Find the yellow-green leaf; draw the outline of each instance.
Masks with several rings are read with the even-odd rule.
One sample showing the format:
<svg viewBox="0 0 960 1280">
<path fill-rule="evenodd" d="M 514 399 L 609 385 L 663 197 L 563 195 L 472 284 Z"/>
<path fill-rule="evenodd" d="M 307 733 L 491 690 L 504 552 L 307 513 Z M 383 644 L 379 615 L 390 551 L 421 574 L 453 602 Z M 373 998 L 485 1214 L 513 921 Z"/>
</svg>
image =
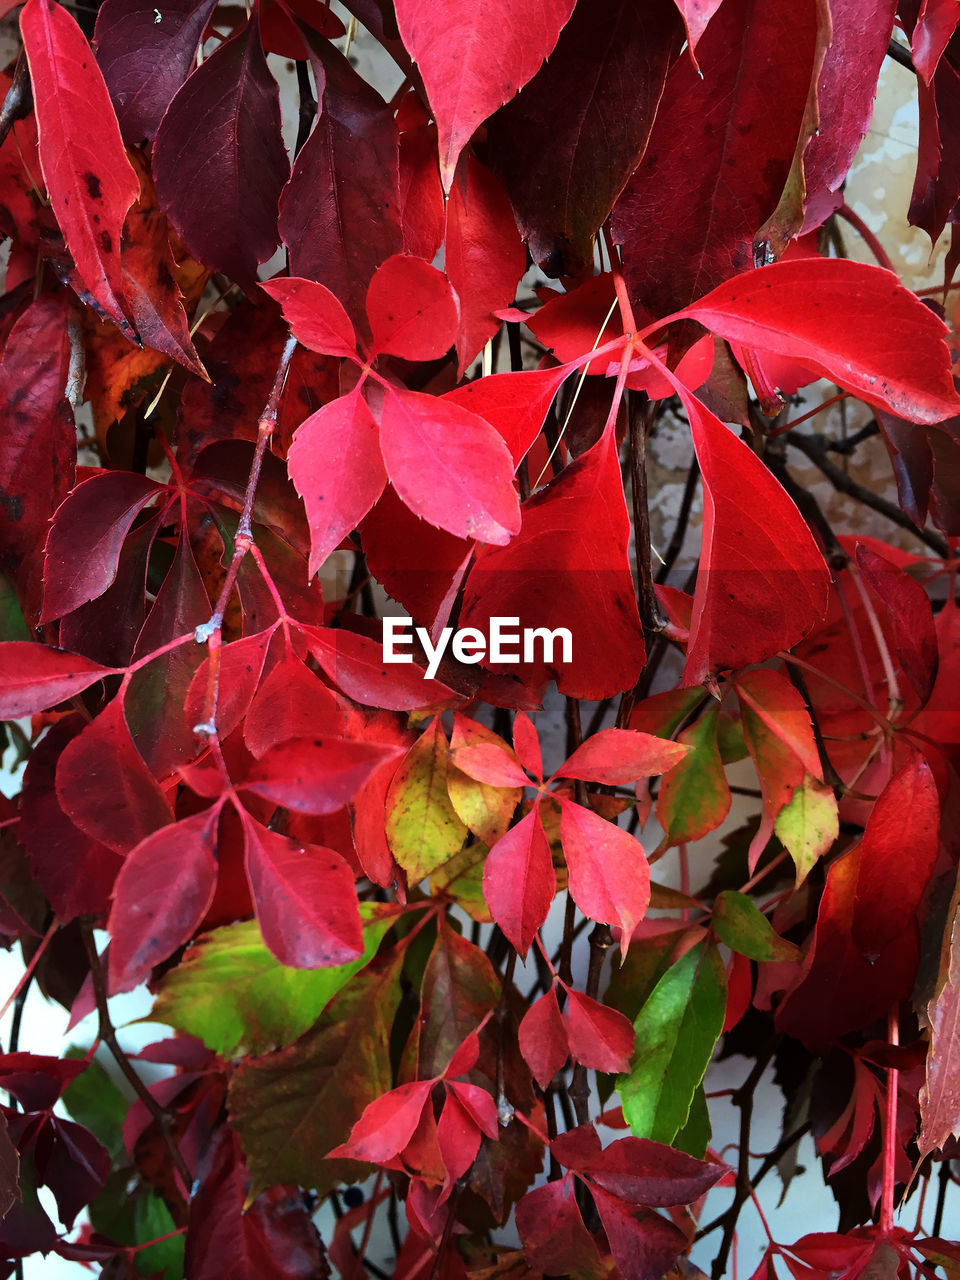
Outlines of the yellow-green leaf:
<svg viewBox="0 0 960 1280">
<path fill-rule="evenodd" d="M 411 885 L 421 880 L 460 851 L 468 828 L 453 807 L 448 791 L 448 745 L 440 719 L 436 717 L 431 725 L 410 749 L 392 781 L 386 797 L 386 838 L 395 860 L 406 872 Z"/>
</svg>

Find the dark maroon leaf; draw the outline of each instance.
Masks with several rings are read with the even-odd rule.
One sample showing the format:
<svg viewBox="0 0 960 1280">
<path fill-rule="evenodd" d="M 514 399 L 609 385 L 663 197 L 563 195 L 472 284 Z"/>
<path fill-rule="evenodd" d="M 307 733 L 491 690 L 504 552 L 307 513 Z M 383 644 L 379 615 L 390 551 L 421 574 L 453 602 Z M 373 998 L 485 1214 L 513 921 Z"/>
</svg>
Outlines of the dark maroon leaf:
<svg viewBox="0 0 960 1280">
<path fill-rule="evenodd" d="M 873 112 L 878 76 L 892 33 L 897 0 L 830 0 L 831 35 L 817 82 L 818 130 L 810 139 L 803 154 L 805 189 L 803 233 L 819 226 L 842 201 L 841 189 L 857 149 L 868 129 Z"/>
<path fill-rule="evenodd" d="M 110 980 L 112 992 L 130 990 L 148 977 L 153 967 L 190 939 L 205 916 L 214 895 L 217 879 L 215 848 L 219 810 L 216 806 L 152 833 L 127 855 L 113 890 L 113 902 L 107 927 L 111 935 Z"/>
<path fill-rule="evenodd" d="M 697 45 L 698 74 L 689 58 L 679 58 L 670 72 L 643 159 L 614 208 L 612 225 L 616 241 L 623 245 L 624 266 L 632 302 L 643 312 L 662 316 L 753 265 L 752 237 L 777 205 L 790 169 L 810 84 L 817 31 L 816 5 L 809 0 L 788 0 L 772 9 L 757 0 L 725 0 Z M 788 45 L 792 56 L 784 61 L 780 53 Z"/>
<path fill-rule="evenodd" d="M 680 48 L 683 30 L 673 0 L 637 4 L 630 0 L 580 0 L 549 59 L 530 83 L 489 121 L 486 156 L 504 180 L 532 256 L 550 276 L 578 275 L 593 259 L 593 238 L 643 155 L 669 67 Z"/>
<path fill-rule="evenodd" d="M 25 617 L 32 623 L 39 612 L 42 547 L 48 521 L 73 484 L 76 455 L 76 428 L 66 393 L 70 353 L 67 328 L 70 305 L 64 293 L 39 297 L 20 317 L 8 337 L 0 363 L 0 567 L 17 583 Z"/>
<path fill-rule="evenodd" d="M 298 155 L 280 201 L 280 233 L 290 252 L 290 273 L 323 283 L 343 304 L 359 332 L 367 334 L 364 303 L 367 287 L 378 265 L 403 248 L 399 217 L 398 135 L 392 114 L 374 89 L 361 79 L 339 52 L 330 46 L 323 49 L 323 64 L 313 61 L 322 106 L 315 127 Z"/>
<path fill-rule="evenodd" d="M 660 1207 L 691 1203 L 716 1183 L 725 1171 L 724 1166 L 699 1160 L 664 1144 L 632 1137 L 622 1138 L 601 1149 L 589 1149 L 585 1152 L 576 1140 L 579 1130 L 572 1130 L 555 1138 L 550 1147 L 564 1166 L 588 1177 L 594 1183 L 629 1203 Z"/>
<path fill-rule="evenodd" d="M 647 1210 L 633 1206 L 618 1197 L 595 1188 L 593 1195 L 613 1257 L 624 1280 L 658 1280 L 671 1269 L 680 1254 L 687 1251 L 688 1239 L 668 1220 Z"/>
<path fill-rule="evenodd" d="M 249 1177 L 245 1168 L 238 1138 L 226 1124 L 217 1130 L 198 1168 L 198 1187 L 192 1199 L 186 1241 L 185 1273 L 195 1280 L 214 1280 L 228 1274 L 235 1280 L 261 1280 L 267 1273 L 276 1280 L 325 1280 L 330 1274 L 321 1242 L 305 1208 L 302 1196 L 292 1188 L 276 1187 L 264 1192 L 244 1213 Z"/>
<path fill-rule="evenodd" d="M 114 698 L 93 722 L 87 725 L 64 749 L 57 766 L 56 792 L 64 812 L 82 830 L 118 853 L 125 854 L 153 831 L 168 824 L 172 815 L 163 794 L 134 746 L 119 698 Z"/>
<path fill-rule="evenodd" d="M 60 920 L 66 922 L 84 914 L 98 915 L 105 910 L 114 881 L 123 862 L 117 853 L 79 829 L 63 812 L 55 790 L 56 767 L 63 747 L 79 732 L 83 722 L 75 715 L 52 727 L 32 751 L 23 780 L 19 834 L 29 857 L 31 869 Z"/>
<path fill-rule="evenodd" d="M 165 0 L 162 12 L 144 0 L 105 0 L 97 14 L 95 33 L 98 61 L 113 102 L 124 140 L 131 145 L 153 138 L 164 113 L 192 67 L 202 33 L 215 4 L 215 0 Z M 156 13 L 161 12 L 161 20 L 157 22 Z"/>
<path fill-rule="evenodd" d="M 153 171 L 159 203 L 195 258 L 245 284 L 253 281 L 258 264 L 270 256 L 278 243 L 277 203 L 290 169 L 282 138 L 278 87 L 268 70 L 255 24 L 218 47 L 191 75 L 171 102 L 157 131 L 153 152 Z"/>
<path fill-rule="evenodd" d="M 114 580 L 124 541 L 139 511 L 162 490 L 156 482 L 131 472 L 118 471 L 101 473 L 81 482 L 67 497 L 56 512 L 46 541 L 44 569 L 43 622 L 58 618 L 104 593 Z M 85 547 L 84 557 L 78 559 L 75 553 L 79 543 Z"/>
</svg>

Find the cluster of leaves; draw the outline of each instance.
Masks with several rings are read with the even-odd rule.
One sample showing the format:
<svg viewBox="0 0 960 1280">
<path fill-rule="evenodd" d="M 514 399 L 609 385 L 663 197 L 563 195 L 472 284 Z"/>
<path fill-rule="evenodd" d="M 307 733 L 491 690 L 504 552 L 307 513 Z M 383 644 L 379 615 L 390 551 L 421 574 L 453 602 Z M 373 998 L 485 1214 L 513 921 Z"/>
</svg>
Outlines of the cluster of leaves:
<svg viewBox="0 0 960 1280">
<path fill-rule="evenodd" d="M 949 1174 L 960 1118 L 960 896 L 957 892 L 960 634 L 954 586 L 960 533 L 960 411 L 949 303 L 956 237 L 939 303 L 906 290 L 841 195 L 888 49 L 917 72 L 922 134 L 911 219 L 936 239 L 960 207 L 960 37 L 954 0 L 446 0 L 348 0 L 350 32 L 323 1 L 104 0 L 89 33 L 55 0 L 27 0 L 0 120 L 0 228 L 9 245 L 0 329 L 0 713 L 26 766 L 19 795 L 0 807 L 0 930 L 28 959 L 10 1051 L 1 1055 L 0 1247 L 7 1276 L 36 1251 L 166 1280 L 380 1274 L 369 1252 L 375 1221 L 393 1236 L 393 1276 L 656 1280 L 678 1271 L 696 1236 L 721 1230 L 713 1274 L 722 1276 L 753 1184 L 811 1132 L 840 1207 L 839 1228 L 769 1245 L 756 1277 L 960 1275 L 960 1244 L 922 1231 L 894 1224 L 897 1195 Z M 821 377 L 863 407 L 890 454 L 900 505 L 862 490 L 830 456 L 834 441 L 792 428 L 791 397 Z M 694 457 L 678 527 L 657 574 L 651 560 L 645 446 L 665 414 L 689 426 Z M 31 980 L 78 1018 L 94 1011 L 133 1104 L 90 1054 L 57 1059 L 20 1050 L 20 1011 Z M 837 533 L 785 460 L 795 443 L 835 485 L 914 533 L 924 554 Z M 717 1048 L 750 1056 L 736 1170 L 713 1152 L 704 1073 Z M 434 651 L 451 626 L 480 642 L 496 618 L 572 634 L 572 647 L 499 664 Z M 147 983 L 170 1035 L 138 1055 L 169 1073 L 149 1087 L 117 1041 L 109 999 Z M 771 1062 L 788 1097 L 782 1138 L 758 1168 L 751 1164 L 752 1091 Z M 385 663 L 373 582 L 413 617 L 424 642 L 409 665 Z M 344 56 L 358 21 L 400 70 L 401 86 L 387 103 Z M 566 707 L 567 757 L 547 777 L 535 718 L 546 698 Z M 731 809 L 731 767 L 755 772 L 753 818 L 701 857 Z M 704 496 L 699 563 L 682 588 L 669 582 L 698 484 Z M 275 76 L 286 58 L 296 71 L 300 119 L 291 166 Z M 838 218 L 866 233 L 881 266 L 838 257 Z M 704 1195 L 718 1182 L 732 1187 L 732 1206 L 703 1226 Z M 682 888 L 652 881 L 651 863 L 676 856 Z M 329 1197 L 339 1222 L 324 1242 L 312 1216 Z M 541 932 L 559 899 L 563 938 L 554 953 Z M 375 1173 L 366 1201 L 342 1192 Z M 279 244 L 286 263 L 258 282 Z"/>
</svg>

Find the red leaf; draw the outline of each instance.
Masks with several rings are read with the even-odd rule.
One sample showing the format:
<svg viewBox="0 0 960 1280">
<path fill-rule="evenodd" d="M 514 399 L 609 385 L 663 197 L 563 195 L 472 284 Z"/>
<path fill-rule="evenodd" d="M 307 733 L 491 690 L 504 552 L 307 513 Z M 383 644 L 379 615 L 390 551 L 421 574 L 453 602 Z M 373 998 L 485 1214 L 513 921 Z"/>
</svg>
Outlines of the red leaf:
<svg viewBox="0 0 960 1280">
<path fill-rule="evenodd" d="M 543 778 L 543 764 L 538 732 L 534 723 L 525 712 L 521 711 L 515 716 L 513 730 L 514 749 L 521 764 L 540 782 Z"/>
<path fill-rule="evenodd" d="M 434 1084 L 433 1079 L 401 1085 L 371 1102 L 353 1128 L 349 1140 L 327 1153 L 327 1158 L 344 1157 L 382 1164 L 391 1160 L 406 1147 L 417 1128 L 423 1110 Z"/>
<path fill-rule="evenodd" d="M 347 964 L 363 954 L 364 944 L 353 874 L 343 858 L 331 849 L 310 845 L 306 846 L 265 828 L 247 814 L 242 812 L 246 845 L 246 869 L 257 918 L 265 944 L 281 963 L 294 968 L 316 968 Z"/>
<path fill-rule="evenodd" d="M 309 572 L 311 577 L 369 511 L 380 496 L 386 483 L 386 474 L 379 444 L 377 424 L 358 389 L 323 406 L 298 428 L 287 457 L 290 476 L 305 505 L 311 537 Z"/>
<path fill-rule="evenodd" d="M 591 1189 L 614 1260 L 624 1280 L 658 1280 L 671 1270 L 679 1255 L 687 1251 L 688 1245 L 687 1239 L 672 1223 L 652 1212 L 632 1206 L 619 1198 L 597 1188 Z"/>
<path fill-rule="evenodd" d="M 545 920 L 556 890 L 556 881 L 549 847 L 539 815 L 540 808 L 536 807 L 491 848 L 484 865 L 483 894 L 494 918 L 521 958 L 525 957 L 534 936 Z"/>
<path fill-rule="evenodd" d="M 403 44 L 419 67 L 439 131 L 440 170 L 445 189 L 449 191 L 460 152 L 481 123 L 530 80 L 553 49 L 560 31 L 573 11 L 573 0 L 545 0 L 540 4 L 518 3 L 514 0 L 483 0 L 480 4 L 464 0 L 454 0 L 445 7 L 443 23 L 436 22 L 436 10 L 429 0 L 398 0 L 397 22 Z"/>
<path fill-rule="evenodd" d="M 873 112 L 879 72 L 892 34 L 897 0 L 830 0 L 830 42 L 825 51 L 816 89 L 820 128 L 810 137 L 803 154 L 803 175 L 805 184 L 803 233 L 820 225 L 841 202 L 841 189 L 857 150 L 869 127 Z"/>
<path fill-rule="evenodd" d="M 943 322 L 888 271 L 848 260 L 805 257 L 783 261 L 748 273 L 718 287 L 682 312 L 726 339 L 797 359 L 867 401 L 915 422 L 934 423 L 958 413 L 960 405 L 950 373 L 950 359 Z"/>
<path fill-rule="evenodd" d="M 348 737 L 353 729 L 353 714 L 348 712 L 346 704 L 335 694 L 293 653 L 285 651 L 257 691 L 244 721 L 244 736 L 247 746 L 255 757 L 260 758 L 273 747 L 292 738 L 306 738 L 312 733 Z"/>
<path fill-rule="evenodd" d="M 567 1060 L 570 1054 L 567 1036 L 567 1025 L 559 1010 L 555 988 L 551 986 L 549 990 L 529 1007 L 521 1020 L 518 1033 L 520 1050 L 540 1088 L 545 1090 Z"/>
<path fill-rule="evenodd" d="M 808 710 L 801 695 L 784 675 L 769 669 L 760 669 L 745 673 L 738 677 L 736 684 L 738 695 L 756 714 L 773 734 L 783 742 L 803 765 L 807 772 L 822 780 L 822 770 Z"/>
<path fill-rule="evenodd" d="M 589 1177 L 590 1181 L 630 1203 L 661 1207 L 689 1204 L 703 1194 L 721 1178 L 725 1171 L 723 1164 L 705 1162 L 666 1145 L 646 1139 L 627 1137 L 615 1141 L 601 1150 L 592 1125 L 577 1128 L 560 1135 L 551 1142 L 551 1150 L 564 1166 Z"/>
<path fill-rule="evenodd" d="M 487 420 L 499 433 L 510 450 L 514 463 L 518 465 L 539 435 L 557 391 L 570 372 L 565 366 L 551 368 L 491 375 L 473 380 L 447 393 L 444 398 Z"/>
<path fill-rule="evenodd" d="M 939 61 L 955 30 L 960 16 L 955 0 L 922 0 L 919 13 L 911 37 L 911 51 L 916 72 L 929 83 L 935 72 Z"/>
<path fill-rule="evenodd" d="M 109 976 L 112 992 L 128 991 L 149 977 L 151 969 L 193 936 L 212 902 L 217 882 L 217 863 L 214 852 L 220 810 L 216 806 L 152 833 L 127 855 L 114 886 L 112 906 L 107 927 L 111 937 Z"/>
<path fill-rule="evenodd" d="M 690 57 L 679 57 L 671 68 L 643 158 L 613 209 L 612 224 L 615 239 L 624 246 L 624 270 L 634 306 L 654 317 L 681 306 L 752 265 L 754 235 L 777 206 L 790 171 L 812 79 L 817 32 L 817 7 L 806 0 L 784 0 L 771 9 L 759 0 L 726 0 L 711 20 L 697 46 L 699 73 Z M 679 226 L 675 210 L 685 210 Z"/>
<path fill-rule="evenodd" d="M 449 1187 L 467 1171 L 473 1163 L 479 1149 L 481 1134 L 474 1120 L 453 1092 L 447 1095 L 437 1127 L 437 1140 L 446 1174 L 445 1186 Z"/>
<path fill-rule="evenodd" d="M 60 758 L 56 776 L 56 789 L 61 806 L 70 819 L 85 832 L 117 852 L 125 854 L 153 832 L 171 823 L 172 815 L 163 794 L 134 746 L 123 712 L 121 701 L 118 696 L 66 746 Z"/>
<path fill-rule="evenodd" d="M 291 331 L 298 341 L 313 351 L 357 361 L 357 340 L 353 326 L 343 306 L 334 294 L 322 284 L 298 278 L 279 277 L 263 283 L 260 287 L 279 303 Z"/>
<path fill-rule="evenodd" d="M 400 755 L 399 749 L 377 743 L 331 736 L 324 738 L 298 739 L 282 743 L 265 753 L 253 766 L 240 786 L 295 811 L 313 814 L 330 814 L 341 808 L 350 801 L 360 786 L 387 761 Z"/>
<path fill-rule="evenodd" d="M 549 1275 L 565 1274 L 591 1276 L 603 1274 L 604 1265 L 596 1244 L 584 1224 L 576 1198 L 573 1179 L 568 1176 L 527 1192 L 516 1207 L 516 1223 L 526 1258 L 538 1273 Z"/>
<path fill-rule="evenodd" d="M 617 926 L 621 931 L 621 952 L 625 957 L 634 927 L 645 915 L 650 897 L 650 873 L 643 847 L 634 836 L 579 805 L 561 799 L 561 840 L 569 874 L 569 891 L 582 912 L 591 919 Z"/>
<path fill-rule="evenodd" d="M 381 448 L 389 479 L 405 504 L 418 516 L 455 535 L 504 546 L 520 529 L 520 510 L 513 484 L 513 461 L 501 437 L 485 420 L 447 400 L 402 389 L 386 388 L 381 419 Z"/>
<path fill-rule="evenodd" d="M 600 699 L 634 686 L 646 656 L 627 549 L 630 533 L 615 443 L 610 433 L 565 468 L 561 475 L 523 504 L 521 532 L 506 549 L 481 547 L 466 582 L 460 623 L 489 633 L 490 617 L 519 617 L 521 627 L 568 628 L 572 636 L 572 662 L 562 663 L 559 644 L 555 648 L 552 662 L 515 663 L 499 668 L 517 675 L 531 685 L 555 675 L 560 692 L 572 697 Z"/>
<path fill-rule="evenodd" d="M 219 694 L 216 711 L 216 723 L 221 740 L 227 738 L 246 715 L 259 685 L 270 638 L 270 633 L 256 633 L 221 647 L 219 654 Z M 205 658 L 197 670 L 185 701 L 185 721 L 191 728 L 203 719 L 209 676 L 209 658 Z M 318 731 L 325 731 L 325 725 L 314 725 Z"/>
<path fill-rule="evenodd" d="M 501 322 L 494 313 L 514 301 L 519 280 L 525 270 L 526 256 L 510 202 L 498 179 L 468 152 L 458 171 L 446 204 L 444 268 L 460 299 L 459 330 L 456 340 L 458 355 L 458 375 L 462 376 L 482 347 L 498 331 Z"/>
<path fill-rule="evenodd" d="M 802 639 L 826 613 L 830 574 L 814 538 L 796 507 L 759 458 L 692 395 L 684 396 L 704 485 L 703 542 L 683 685 L 699 684 L 719 670 L 759 663 Z"/>
<path fill-rule="evenodd" d="M 280 201 L 280 234 L 290 252 L 290 273 L 322 282 L 342 302 L 357 329 L 366 332 L 364 303 L 367 287 L 378 265 L 403 248 L 399 220 L 398 141 L 394 116 L 377 92 L 366 83 L 334 47 L 324 40 L 319 51 L 323 62 L 313 62 L 321 108 L 314 128 L 298 155 Z"/>
<path fill-rule="evenodd" d="M 392 486 L 388 485 L 380 499 L 361 526 L 361 538 L 370 571 L 391 597 L 401 603 L 414 618 L 426 625 L 446 625 L 452 604 L 473 551 L 471 540 L 460 539 L 420 519 L 400 500 Z"/>
<path fill-rule="evenodd" d="M 38 643 L 11 641 L 0 645 L 0 719 L 15 719 L 47 709 L 80 692 L 112 672 L 111 668 L 104 667 L 81 656 L 54 649 Z"/>
<path fill-rule="evenodd" d="M 683 31 L 671 0 L 636 5 L 632 0 L 593 0 L 578 4 L 554 51 L 533 80 L 489 121 L 485 159 L 500 173 L 509 193 L 532 257 L 551 276 L 578 276 L 593 265 L 593 240 L 644 152 L 670 65 L 680 49 Z"/>
<path fill-rule="evenodd" d="M 277 203 L 290 169 L 282 138 L 278 87 L 268 69 L 255 23 L 250 26 L 222 44 L 193 72 L 171 102 L 158 128 L 152 151 L 152 166 L 159 202 L 195 259 L 244 283 L 253 282 L 258 264 L 271 256 L 278 242 Z"/>
<path fill-rule="evenodd" d="M 448 1092 L 456 1097 L 483 1134 L 495 1142 L 499 1136 L 499 1129 L 496 1103 L 490 1093 L 485 1089 L 477 1085 L 458 1081 L 448 1083 Z"/>
<path fill-rule="evenodd" d="M 813 944 L 805 958 L 798 979 L 777 1007 L 775 1016 L 777 1029 L 802 1040 L 815 1054 L 823 1051 L 849 1032 L 863 1028 L 886 1013 L 895 1002 L 908 998 L 914 983 L 918 957 L 917 930 L 911 925 L 885 946 L 875 960 L 868 961 L 855 944 L 852 933 L 861 849 L 859 845 L 831 863 L 819 908 Z"/>
<path fill-rule="evenodd" d="M 475 780 L 496 787 L 510 788 L 530 785 L 530 780 L 520 767 L 514 754 L 503 744 L 481 740 L 473 742 L 468 742 L 454 747 L 450 761 L 459 770 Z"/>
<path fill-rule="evenodd" d="M 100 473 L 80 483 L 66 498 L 55 513 L 45 546 L 43 622 L 58 618 L 104 593 L 114 580 L 124 541 L 137 515 L 161 490 L 155 481 L 131 472 L 118 471 Z M 84 546 L 84 555 L 79 558 L 75 552 L 78 545 Z"/>
<path fill-rule="evenodd" d="M 387 667 L 384 663 L 382 646 L 368 637 L 341 629 L 312 628 L 304 632 L 310 651 L 331 681 L 349 697 L 362 704 L 390 710 L 412 710 L 450 701 L 456 697 L 453 691 L 439 681 L 427 679 L 420 667 L 414 664 L 398 664 Z"/>
<path fill-rule="evenodd" d="M 60 920 L 65 923 L 80 915 L 98 915 L 106 909 L 115 877 L 122 864 L 115 852 L 85 834 L 67 818 L 58 801 L 55 786 L 56 767 L 63 747 L 82 727 L 80 716 L 71 716 L 52 726 L 32 749 L 24 775 L 19 802 L 21 820 L 17 828 L 18 837 L 26 849 L 32 871 Z"/>
<path fill-rule="evenodd" d="M 938 856 L 940 808 L 936 785 L 930 766 L 918 755 L 890 780 L 878 797 L 866 825 L 861 845 L 851 930 L 854 943 L 869 960 L 910 927 L 925 892 Z"/>
<path fill-rule="evenodd" d="M 664 773 L 682 760 L 690 752 L 690 747 L 642 732 L 609 728 L 595 733 L 575 751 L 554 775 L 614 786 L 630 784 L 640 778 Z"/>
<path fill-rule="evenodd" d="M 215 1130 L 197 1166 L 197 1184 L 191 1199 L 184 1271 L 196 1280 L 210 1280 L 228 1274 L 235 1280 L 256 1280 L 268 1274 L 272 1280 L 316 1280 L 328 1273 L 325 1251 L 300 1195 L 288 1187 L 274 1186 L 257 1197 L 248 1209 L 245 1204 L 250 1183 L 237 1134 L 225 1123 Z"/>
<path fill-rule="evenodd" d="M 635 1037 L 632 1023 L 621 1013 L 571 988 L 566 988 L 568 999 L 565 1015 L 567 1020 L 567 1034 L 571 1056 L 583 1066 L 603 1072 L 627 1072 L 633 1054 Z"/>
<path fill-rule="evenodd" d="M 399 253 L 389 258 L 378 267 L 367 290 L 366 307 L 371 327 L 374 350 L 398 356 L 411 361 L 427 361 L 441 358 L 455 342 L 459 318 L 458 300 L 449 280 L 442 272 L 421 259 Z"/>
<path fill-rule="evenodd" d="M 203 30 L 215 5 L 215 0 L 166 0 L 160 24 L 155 20 L 156 8 L 146 0 L 106 0 L 97 13 L 95 32 L 97 59 L 114 104 L 124 140 L 133 145 L 153 138 L 164 112 L 192 68 Z"/>
<path fill-rule="evenodd" d="M 123 309 L 120 255 L 121 234 L 126 213 L 139 194 L 139 181 L 126 155 L 109 95 L 89 44 L 73 16 L 52 0 L 29 0 L 21 14 L 20 25 L 31 76 L 37 119 L 41 168 L 51 203 L 80 277 L 99 307 L 129 335 L 133 332 Z"/>
<path fill-rule="evenodd" d="M 435 125 L 426 123 L 427 115 L 423 112 L 419 123 L 409 128 L 402 128 L 399 145 L 399 178 L 404 252 L 432 261 L 443 240 L 445 215 L 443 191 L 439 175 Z"/>
<path fill-rule="evenodd" d="M 454 1053 L 443 1074 L 445 1078 L 452 1078 L 470 1071 L 476 1066 L 480 1053 L 479 1038 L 476 1032 L 470 1032 Z"/>
<path fill-rule="evenodd" d="M 0 507 L 0 565 L 18 585 L 25 616 L 32 621 L 39 611 L 42 546 L 48 521 L 72 485 L 76 459 L 76 425 L 65 394 L 70 356 L 67 326 L 70 307 L 65 292 L 38 297 L 19 317 L 8 336 L 0 362 L 0 489 L 4 494 Z"/>
<path fill-rule="evenodd" d="M 857 545 L 856 560 L 865 580 L 887 608 L 900 665 L 924 704 L 928 700 L 936 681 L 939 658 L 938 643 L 931 602 L 923 588 L 903 570 L 862 543 Z"/>
<path fill-rule="evenodd" d="M 691 55 L 695 54 L 696 47 L 711 18 L 720 6 L 721 0 L 675 0 L 677 7 L 681 13 L 687 33 Z"/>
</svg>

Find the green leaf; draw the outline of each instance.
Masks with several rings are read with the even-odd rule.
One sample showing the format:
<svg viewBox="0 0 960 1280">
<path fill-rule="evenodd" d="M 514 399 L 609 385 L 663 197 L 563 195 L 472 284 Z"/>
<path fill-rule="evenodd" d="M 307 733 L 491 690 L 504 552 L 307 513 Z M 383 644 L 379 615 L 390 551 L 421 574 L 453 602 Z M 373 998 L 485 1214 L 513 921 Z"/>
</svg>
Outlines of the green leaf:
<svg viewBox="0 0 960 1280">
<path fill-rule="evenodd" d="M 619 1077 L 618 1084 L 624 1114 L 635 1136 L 670 1144 L 687 1121 L 695 1093 L 722 1029 L 726 1002 L 726 977 L 716 944 L 704 940 L 689 951 L 663 975 L 634 1022 L 637 1045 L 629 1072 Z"/>
<path fill-rule="evenodd" d="M 751 959 L 759 961 L 787 961 L 799 959 L 799 949 L 793 944 L 781 938 L 749 897 L 744 894 L 732 890 L 722 892 L 714 902 L 713 927 L 719 939 L 732 949 Z"/>
<path fill-rule="evenodd" d="M 833 789 L 807 774 L 801 786 L 797 787 L 790 801 L 778 814 L 773 830 L 790 853 L 796 866 L 797 884 L 802 883 L 816 861 L 832 847 L 839 833 L 838 807 Z"/>
<path fill-rule="evenodd" d="M 363 955 L 349 964 L 314 970 L 291 969 L 278 962 L 264 944 L 256 920 L 221 927 L 202 937 L 185 957 L 182 963 L 164 976 L 149 1020 L 163 1023 L 199 1037 L 210 1048 L 226 1058 L 243 1052 L 256 1054 L 293 1042 L 314 1023 L 324 1008 L 361 968 L 369 963 L 395 917 L 378 904 L 360 904 L 365 946 Z"/>
<path fill-rule="evenodd" d="M 399 977 L 405 948 L 402 943 L 386 959 L 378 958 L 340 992 L 310 1030 L 294 1044 L 263 1057 L 244 1061 L 232 1074 L 228 1095 L 230 1121 L 240 1137 L 251 1178 L 250 1199 L 272 1185 L 293 1184 L 313 1188 L 322 1197 L 340 1182 L 362 1176 L 365 1167 L 352 1161 L 324 1160 L 325 1153 L 345 1140 L 367 1105 L 394 1085 L 389 1054 L 390 1033 L 401 995 Z"/>
<path fill-rule="evenodd" d="M 703 1159 L 712 1135 L 712 1127 L 702 1082 L 695 1091 L 686 1123 L 677 1135 L 673 1145 L 678 1149 L 698 1159 Z"/>
<path fill-rule="evenodd" d="M 70 1117 L 90 1130 L 107 1149 L 115 1161 L 124 1153 L 122 1127 L 130 1106 L 114 1081 L 99 1061 L 92 1059 L 84 1072 L 71 1081 L 61 1098 Z M 71 1045 L 64 1056 L 69 1059 L 83 1059 L 88 1051 Z"/>
<path fill-rule="evenodd" d="M 135 1270 L 139 1276 L 150 1277 L 162 1276 L 162 1280 L 182 1280 L 185 1248 L 185 1235 L 178 1235 L 170 1238 L 137 1253 L 134 1258 Z M 176 1231 L 176 1224 L 162 1199 L 150 1192 L 139 1197 L 136 1203 L 134 1218 L 137 1244 L 141 1244 Z"/>
<path fill-rule="evenodd" d="M 14 586 L 6 575 L 0 570 L 0 641 L 29 641 L 34 639 L 25 621 Z"/>
<path fill-rule="evenodd" d="M 453 807 L 448 791 L 448 745 L 440 719 L 436 717 L 433 723 L 409 750 L 392 781 L 386 797 L 386 838 L 395 860 L 406 871 L 410 884 L 417 883 L 460 851 L 468 828 Z"/>
<path fill-rule="evenodd" d="M 671 845 L 697 840 L 720 825 L 729 811 L 731 798 L 718 745 L 718 710 L 715 705 L 708 708 L 698 720 L 678 735 L 677 741 L 692 748 L 688 755 L 663 776 L 657 804 L 657 817 Z"/>
</svg>

